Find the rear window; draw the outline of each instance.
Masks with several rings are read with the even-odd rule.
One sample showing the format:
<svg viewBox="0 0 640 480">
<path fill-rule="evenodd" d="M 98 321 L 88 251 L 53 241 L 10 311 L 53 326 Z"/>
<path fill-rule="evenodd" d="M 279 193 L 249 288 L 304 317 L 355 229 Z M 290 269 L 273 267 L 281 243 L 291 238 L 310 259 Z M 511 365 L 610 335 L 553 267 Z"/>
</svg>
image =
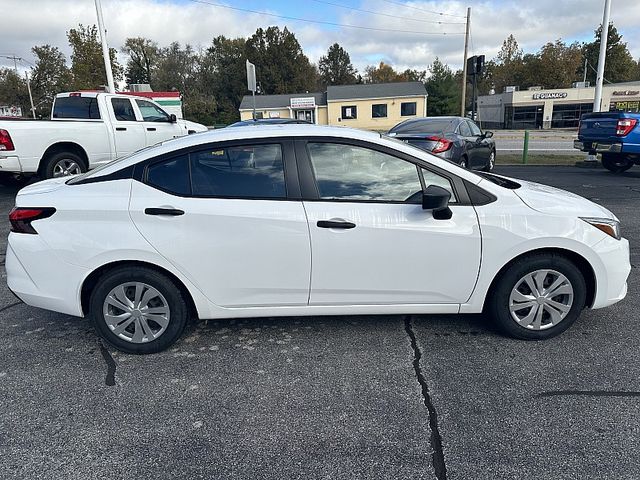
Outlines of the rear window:
<svg viewBox="0 0 640 480">
<path fill-rule="evenodd" d="M 398 125 L 390 130 L 391 133 L 404 134 L 438 133 L 442 133 L 451 130 L 452 119 L 439 119 L 435 118 L 425 120 L 408 122 L 405 124 Z"/>
<path fill-rule="evenodd" d="M 60 97 L 55 100 L 53 112 L 53 118 L 68 119 L 101 119 L 96 97 L 82 97 L 75 96 L 73 97 Z"/>
</svg>

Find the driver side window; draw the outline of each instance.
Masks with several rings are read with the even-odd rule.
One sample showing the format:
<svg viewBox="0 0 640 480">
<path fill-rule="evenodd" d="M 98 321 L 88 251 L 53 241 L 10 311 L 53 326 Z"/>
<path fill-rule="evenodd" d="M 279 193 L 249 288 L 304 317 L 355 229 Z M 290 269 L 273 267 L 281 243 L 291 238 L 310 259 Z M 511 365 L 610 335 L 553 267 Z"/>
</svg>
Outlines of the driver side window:
<svg viewBox="0 0 640 480">
<path fill-rule="evenodd" d="M 366 148 L 344 144 L 324 143 L 310 143 L 307 146 L 321 199 L 326 200 L 376 201 L 381 202 L 405 202 L 411 197 L 410 203 L 420 203 L 420 198 L 415 195 L 422 190 L 416 165 L 390 155 Z"/>
<path fill-rule="evenodd" d="M 152 103 L 147 101 L 135 99 L 139 108 L 144 121 L 151 122 L 169 122 L 169 118 L 168 114 L 158 107 Z"/>
</svg>

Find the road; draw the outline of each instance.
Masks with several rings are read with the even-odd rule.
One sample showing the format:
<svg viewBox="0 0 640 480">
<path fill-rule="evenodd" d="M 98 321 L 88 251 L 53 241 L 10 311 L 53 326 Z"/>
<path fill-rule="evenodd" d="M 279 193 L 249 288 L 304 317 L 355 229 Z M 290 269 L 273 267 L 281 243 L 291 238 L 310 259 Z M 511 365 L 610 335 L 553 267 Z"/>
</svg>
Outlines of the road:
<svg viewBox="0 0 640 480">
<path fill-rule="evenodd" d="M 529 149 L 530 154 L 561 155 L 583 155 L 578 151 L 573 148 L 573 141 L 577 136 L 577 132 L 573 130 L 530 130 Z M 523 149 L 524 139 L 524 131 L 520 130 L 497 130 L 493 132 L 496 144 L 497 153 L 521 153 Z"/>
<path fill-rule="evenodd" d="M 32 308 L 17 302 L 4 286 L 0 294 L 0 478 L 49 479 L 297 479 L 631 479 L 640 477 L 640 331 L 637 327 L 640 281 L 634 267 L 627 299 L 609 309 L 585 312 L 575 325 L 561 337 L 543 342 L 523 342 L 500 337 L 483 316 L 374 316 L 221 321 L 195 324 L 173 349 L 153 356 L 122 355 L 97 340 L 88 321 Z M 640 220 L 636 214 L 640 193 L 640 168 L 616 177 L 602 170 L 534 166 L 499 168 L 503 174 L 560 186 L 604 204 L 618 215 L 631 242 L 633 266 L 640 262 Z M 0 187 L 0 209 L 4 216 L 13 204 L 14 187 Z M 0 223 L 0 235 L 4 242 L 9 225 Z"/>
</svg>

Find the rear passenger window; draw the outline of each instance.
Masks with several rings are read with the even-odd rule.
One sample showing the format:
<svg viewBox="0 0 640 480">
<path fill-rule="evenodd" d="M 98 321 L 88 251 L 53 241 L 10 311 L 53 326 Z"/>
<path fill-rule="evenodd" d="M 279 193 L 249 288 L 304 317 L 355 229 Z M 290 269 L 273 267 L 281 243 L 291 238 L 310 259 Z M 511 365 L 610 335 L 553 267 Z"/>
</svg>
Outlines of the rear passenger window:
<svg viewBox="0 0 640 480">
<path fill-rule="evenodd" d="M 269 144 L 265 145 L 237 146 L 222 148 L 213 147 L 209 149 L 191 153 L 191 174 L 193 196 L 215 196 L 245 198 L 286 198 L 286 193 L 283 158 L 280 144 Z"/>
<path fill-rule="evenodd" d="M 176 157 L 150 165 L 147 171 L 147 183 L 162 190 L 179 195 L 191 195 L 191 189 L 189 175 L 189 159 L 187 155 Z"/>
</svg>

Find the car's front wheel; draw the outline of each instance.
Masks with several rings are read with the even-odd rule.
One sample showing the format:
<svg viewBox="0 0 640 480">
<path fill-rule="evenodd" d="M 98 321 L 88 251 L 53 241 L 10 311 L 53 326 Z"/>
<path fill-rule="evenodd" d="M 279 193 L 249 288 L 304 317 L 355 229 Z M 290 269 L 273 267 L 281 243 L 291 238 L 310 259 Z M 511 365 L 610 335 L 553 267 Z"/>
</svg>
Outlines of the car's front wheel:
<svg viewBox="0 0 640 480">
<path fill-rule="evenodd" d="M 495 150 L 492 150 L 488 159 L 487 163 L 483 168 L 482 170 L 486 172 L 491 172 L 494 168 L 495 164 L 496 156 Z"/>
<path fill-rule="evenodd" d="M 169 347 L 181 336 L 189 317 L 188 308 L 180 290 L 170 278 L 152 269 L 136 266 L 128 267 L 124 266 L 110 271 L 100 278 L 92 293 L 90 301 L 90 312 L 95 328 L 99 335 L 119 350 L 129 353 L 142 354 L 159 352 Z"/>
<path fill-rule="evenodd" d="M 586 283 L 580 270 L 568 259 L 558 254 L 537 254 L 524 257 L 514 262 L 499 278 L 487 303 L 489 314 L 503 332 L 513 337 L 528 340 L 541 340 L 553 337 L 565 331 L 577 318 L 584 307 L 586 298 Z"/>
</svg>

